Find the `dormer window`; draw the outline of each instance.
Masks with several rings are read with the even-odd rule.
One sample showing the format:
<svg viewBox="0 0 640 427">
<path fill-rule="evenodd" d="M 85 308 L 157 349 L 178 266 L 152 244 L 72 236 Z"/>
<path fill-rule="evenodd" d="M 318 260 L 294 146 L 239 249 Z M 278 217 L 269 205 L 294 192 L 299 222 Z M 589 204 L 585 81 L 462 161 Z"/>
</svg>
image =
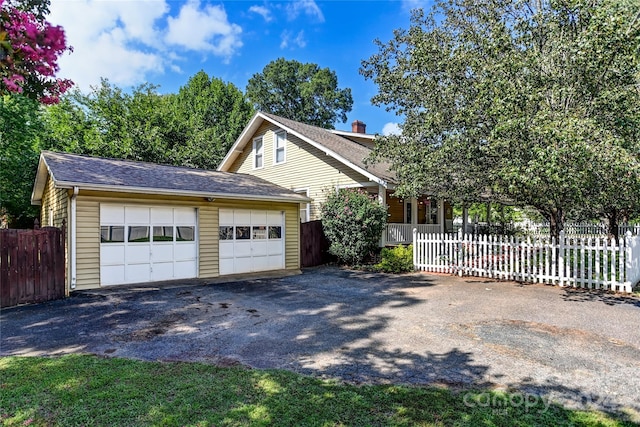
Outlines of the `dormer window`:
<svg viewBox="0 0 640 427">
<path fill-rule="evenodd" d="M 262 137 L 258 137 L 253 140 L 253 159 L 254 157 L 253 166 L 254 169 L 258 169 L 263 167 L 264 154 L 264 150 L 263 141 Z"/>
<path fill-rule="evenodd" d="M 286 161 L 286 131 L 279 131 L 275 133 L 274 144 L 274 164 L 280 164 Z"/>
</svg>

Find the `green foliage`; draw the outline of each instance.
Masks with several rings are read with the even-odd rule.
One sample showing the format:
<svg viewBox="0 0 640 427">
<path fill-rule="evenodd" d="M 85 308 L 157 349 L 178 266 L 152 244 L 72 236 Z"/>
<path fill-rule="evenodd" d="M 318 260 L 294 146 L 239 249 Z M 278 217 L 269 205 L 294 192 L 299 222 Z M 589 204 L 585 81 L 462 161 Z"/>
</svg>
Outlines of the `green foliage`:
<svg viewBox="0 0 640 427">
<path fill-rule="evenodd" d="M 417 387 L 402 385 L 356 385 L 318 379 L 284 371 L 218 367 L 202 363 L 151 362 L 81 355 L 70 355 L 61 357 L 5 357 L 0 359 L 0 376 L 3 382 L 0 397 L 0 420 L 3 426 L 129 426 L 263 426 L 272 425 L 295 426 L 478 426 L 599 426 L 606 427 L 629 426 L 633 423 L 602 412 L 567 409 L 555 404 L 546 407 L 543 399 L 511 406 L 507 402 L 522 402 L 522 394 L 512 394 L 491 390 L 475 390 L 456 392 L 444 387 Z"/>
<path fill-rule="evenodd" d="M 393 248 L 383 248 L 381 252 L 381 262 L 374 267 L 380 271 L 388 273 L 404 273 L 414 271 L 413 256 L 413 246 L 411 245 L 405 246 L 399 245 Z"/>
<path fill-rule="evenodd" d="M 170 97 L 171 121 L 171 138 L 174 143 L 171 150 L 171 154 L 176 164 L 213 169 L 217 167 L 240 134 L 253 114 L 253 109 L 240 90 L 231 83 L 225 83 L 221 80 L 216 78 L 210 78 L 203 70 L 192 76 L 186 85 L 180 88 L 178 94 Z"/>
<path fill-rule="evenodd" d="M 386 222 L 387 214 L 386 207 L 381 205 L 364 190 L 341 189 L 336 192 L 331 192 L 322 206 L 322 221 L 324 232 L 330 243 L 329 253 L 338 257 L 341 262 L 352 264 L 360 263 L 363 259 L 377 248 Z"/>
<path fill-rule="evenodd" d="M 4 216 L 10 227 L 23 228 L 33 228 L 33 221 L 37 216 L 39 210 L 30 203 L 32 189 L 39 152 L 35 146 L 36 136 L 42 133 L 43 127 L 39 114 L 39 106 L 37 102 L 24 96 L 15 94 L 0 96 L 0 217 Z"/>
<path fill-rule="evenodd" d="M 352 110 L 353 101 L 350 88 L 339 89 L 337 75 L 328 68 L 321 68 L 316 64 L 308 63 L 304 64 L 294 60 L 287 60 L 280 58 L 266 65 L 262 73 L 254 74 L 248 83 L 245 93 L 256 109 L 305 123 L 325 128 L 333 129 L 335 121 L 346 122 L 347 118 L 346 113 Z"/>
<path fill-rule="evenodd" d="M 162 95 L 157 92 L 157 86 L 146 84 L 137 87 L 128 93 L 104 80 L 88 94 L 75 91 L 58 105 L 49 107 L 44 114 L 47 131 L 40 138 L 39 148 L 83 154 L 204 168 L 215 169 L 253 114 L 251 106 L 240 91 L 233 85 L 214 78 L 201 71 L 192 77 L 186 85 L 176 94 Z"/>
<path fill-rule="evenodd" d="M 427 191 L 459 201 L 471 202 L 487 198 L 533 207 L 551 223 L 555 234 L 559 232 L 566 216 L 581 211 L 593 217 L 604 215 L 619 217 L 640 209 L 640 172 L 638 166 L 640 122 L 640 54 L 640 25 L 636 0 L 573 0 L 568 2 L 502 0 L 487 2 L 464 0 L 444 0 L 437 3 L 430 15 L 415 9 L 409 30 L 397 30 L 389 43 L 378 42 L 379 52 L 363 62 L 361 73 L 379 86 L 379 93 L 371 100 L 377 105 L 384 105 L 406 118 L 401 127 L 402 135 L 380 137 L 372 160 L 390 162 L 400 181 L 396 192 L 401 196 L 417 195 Z"/>
</svg>

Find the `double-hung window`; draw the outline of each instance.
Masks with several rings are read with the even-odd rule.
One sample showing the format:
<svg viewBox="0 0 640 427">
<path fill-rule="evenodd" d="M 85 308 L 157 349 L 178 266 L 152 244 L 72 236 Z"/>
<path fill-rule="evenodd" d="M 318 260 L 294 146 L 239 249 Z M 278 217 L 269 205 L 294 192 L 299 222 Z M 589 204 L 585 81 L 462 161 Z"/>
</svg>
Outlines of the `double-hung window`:
<svg viewBox="0 0 640 427">
<path fill-rule="evenodd" d="M 286 161 L 286 131 L 279 131 L 275 133 L 274 144 L 274 164 L 280 164 Z"/>
<path fill-rule="evenodd" d="M 258 137 L 253 140 L 253 159 L 254 157 L 253 166 L 254 169 L 258 169 L 263 167 L 264 155 L 264 150 L 263 141 L 262 137 Z"/>
</svg>

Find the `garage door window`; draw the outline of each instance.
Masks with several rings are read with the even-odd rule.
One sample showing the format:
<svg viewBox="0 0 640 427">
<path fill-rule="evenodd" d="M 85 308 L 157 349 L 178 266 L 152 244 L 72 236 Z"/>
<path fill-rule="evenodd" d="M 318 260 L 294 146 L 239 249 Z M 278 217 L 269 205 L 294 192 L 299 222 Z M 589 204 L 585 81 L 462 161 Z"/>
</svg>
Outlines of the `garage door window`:
<svg viewBox="0 0 640 427">
<path fill-rule="evenodd" d="M 124 226 L 101 226 L 101 243 L 124 243 Z"/>
<path fill-rule="evenodd" d="M 236 226 L 236 232 L 235 234 L 236 240 L 246 240 L 250 239 L 250 226 Z"/>
<path fill-rule="evenodd" d="M 252 238 L 255 239 L 261 240 L 262 239 L 267 239 L 266 226 L 253 226 L 252 229 Z"/>
<path fill-rule="evenodd" d="M 220 226 L 219 236 L 220 240 L 233 240 L 234 238 L 234 227 L 232 226 Z"/>
<path fill-rule="evenodd" d="M 172 242 L 173 240 L 173 226 L 153 226 L 153 242 L 159 242 L 163 241 Z"/>
<path fill-rule="evenodd" d="M 195 231 L 194 227 L 190 226 L 177 226 L 176 229 L 176 241 L 194 241 L 194 231 Z"/>
<path fill-rule="evenodd" d="M 130 226 L 128 230 L 128 242 L 133 243 L 137 243 L 148 242 L 150 241 L 149 234 L 149 226 Z"/>
<path fill-rule="evenodd" d="M 282 235 L 282 227 L 280 226 L 270 226 L 269 229 L 269 239 L 280 239 Z"/>
</svg>

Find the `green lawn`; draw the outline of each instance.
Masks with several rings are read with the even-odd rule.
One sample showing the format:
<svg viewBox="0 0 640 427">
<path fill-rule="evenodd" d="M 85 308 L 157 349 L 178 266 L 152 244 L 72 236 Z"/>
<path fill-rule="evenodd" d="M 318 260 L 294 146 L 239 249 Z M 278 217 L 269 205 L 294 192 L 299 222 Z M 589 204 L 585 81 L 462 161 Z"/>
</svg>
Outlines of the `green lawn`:
<svg viewBox="0 0 640 427">
<path fill-rule="evenodd" d="M 449 425 L 490 426 L 552 426 L 563 425 L 586 426 L 619 426 L 632 424 L 602 413 L 569 410 L 555 405 L 546 406 L 542 399 L 530 399 L 526 406 L 521 396 L 482 391 L 470 392 L 432 388 L 383 385 L 371 386 L 355 386 L 315 379 L 283 371 L 264 371 L 239 368 L 222 368 L 196 363 L 162 363 L 73 355 L 56 358 L 32 358 L 12 357 L 0 358 L 0 424 L 7 426 L 184 426 L 266 425 L 285 426 L 434 426 Z M 510 398 L 514 405 L 504 405 Z"/>
</svg>

